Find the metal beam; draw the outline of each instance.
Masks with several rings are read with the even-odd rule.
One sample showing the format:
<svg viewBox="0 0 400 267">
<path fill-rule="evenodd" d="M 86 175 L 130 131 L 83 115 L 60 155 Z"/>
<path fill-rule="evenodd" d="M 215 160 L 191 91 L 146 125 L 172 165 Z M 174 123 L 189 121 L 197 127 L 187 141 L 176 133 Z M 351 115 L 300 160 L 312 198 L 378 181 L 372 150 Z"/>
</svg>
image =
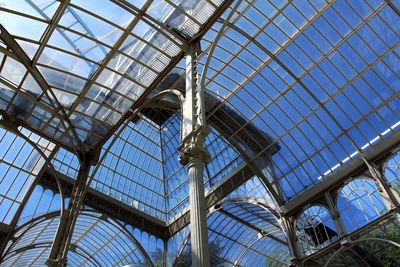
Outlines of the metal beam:
<svg viewBox="0 0 400 267">
<path fill-rule="evenodd" d="M 51 19 L 49 18 L 50 23 L 47 27 L 40 40 L 40 44 L 34 56 L 32 61 L 32 65 L 35 65 L 40 57 L 53 33 L 56 29 L 58 24 L 61 19 L 61 18 L 68 6 L 70 2 L 70 0 L 65 0 L 60 3 L 60 4 Z M 45 12 L 39 11 L 43 14 Z M 45 17 L 47 17 L 45 13 Z"/>
<path fill-rule="evenodd" d="M 7 234 L 12 231 L 12 227 L 10 225 L 0 222 L 0 233 L 3 234 Z"/>
<path fill-rule="evenodd" d="M 83 204 L 91 207 L 100 212 L 108 215 L 118 220 L 121 220 L 138 228 L 162 239 L 166 240 L 170 237 L 168 234 L 166 223 L 148 215 L 141 211 L 117 200 L 94 189 L 90 188 L 87 193 Z M 60 173 L 58 175 L 62 183 L 64 190 L 68 197 L 71 193 L 74 182 L 74 180 Z M 38 183 L 44 186 L 55 190 L 55 184 L 51 173 L 45 172 Z"/>
<path fill-rule="evenodd" d="M 73 113 L 80 102 L 85 96 L 88 91 L 96 81 L 108 64 L 113 58 L 122 45 L 139 22 L 140 22 L 141 16 L 135 16 L 133 20 L 129 24 L 124 31 L 112 48 L 106 56 L 102 61 L 100 65 L 92 75 L 79 94 L 78 98 L 74 102 L 69 111 L 69 115 Z M 144 5 L 140 11 L 145 12 L 149 8 L 153 1 L 148 0 Z"/>
<path fill-rule="evenodd" d="M 178 54 L 158 76 L 139 98 L 136 101 L 131 108 L 132 111 L 140 107 L 146 100 L 149 95 L 157 86 L 173 69 L 184 57 L 185 53 L 183 51 Z M 199 31 L 192 39 L 188 41 L 188 44 L 198 43 L 213 25 L 220 17 L 230 6 L 233 0 L 225 0 L 208 20 L 203 25 Z M 109 132 L 100 142 L 96 147 L 95 150 L 97 150 L 103 146 L 103 145 L 123 123 L 127 118 L 129 118 L 132 112 L 128 110 L 117 123 L 113 126 Z"/>
<path fill-rule="evenodd" d="M 249 223 L 248 222 L 241 219 L 230 213 L 222 208 L 217 211 L 227 216 L 240 223 L 257 232 L 264 236 L 266 236 L 274 240 L 275 241 L 287 246 L 288 244 L 282 240 L 268 233 L 267 233 L 261 229 L 260 229 Z"/>
<path fill-rule="evenodd" d="M 209 209 L 218 203 L 222 199 L 241 185 L 255 175 L 251 169 L 246 163 L 242 163 L 232 170 L 229 174 L 225 176 L 223 180 L 219 181 L 210 191 L 206 193 L 206 205 L 207 209 Z M 188 209 L 182 216 L 178 218 L 168 226 L 168 235 L 172 236 L 178 232 L 190 223 L 189 212 Z"/>
<path fill-rule="evenodd" d="M 316 184 L 308 190 L 287 202 L 285 205 L 281 206 L 281 212 L 285 214 L 290 214 L 294 212 L 307 204 L 313 200 L 319 197 L 326 191 L 327 191 L 353 174 L 363 168 L 367 168 L 366 167 L 363 157 L 369 161 L 372 161 L 389 153 L 396 147 L 400 144 L 400 131 L 398 131 L 393 133 L 388 137 L 382 140 L 377 144 L 351 161 L 346 165 L 340 168 L 335 172 L 331 175 L 322 181 Z"/>
<path fill-rule="evenodd" d="M 208 128 L 205 118 L 204 89 L 198 85 L 198 74 L 197 70 L 198 64 L 199 44 L 194 44 L 189 47 L 186 52 L 186 89 L 185 100 L 182 106 L 181 133 L 180 143 L 178 147 L 179 153 L 179 161 L 183 166 L 187 166 L 189 190 L 189 204 L 192 266 L 195 267 L 206 267 L 210 266 L 207 221 L 206 222 L 207 207 L 205 199 L 203 173 L 205 164 L 209 162 L 211 158 L 209 153 L 204 146 L 205 140 L 210 131 Z"/>
<path fill-rule="evenodd" d="M 57 98 L 45 79 L 37 68 L 33 63 L 28 56 L 16 41 L 6 29 L 0 24 L 0 37 L 3 42 L 9 47 L 21 63 L 23 64 L 27 71 L 31 74 L 42 90 L 50 102 L 54 110 L 54 113 L 56 113 L 63 124 L 65 131 L 66 137 L 71 138 L 68 134 L 68 130 L 70 129 L 80 149 L 83 151 L 83 147 L 77 134 L 62 105 L 59 103 Z M 44 136 L 50 140 L 59 143 L 50 136 L 46 136 L 44 133 L 40 133 L 40 136 Z M 67 123 L 68 127 L 63 123 Z M 70 147 L 69 149 L 75 149 Z M 64 147 L 66 145 L 61 145 Z"/>
<path fill-rule="evenodd" d="M 62 266 L 66 266 L 68 249 L 72 236 L 75 226 L 76 220 L 78 216 L 81 203 L 81 196 L 84 195 L 86 185 L 88 178 L 92 160 L 91 158 L 85 155 L 82 160 L 79 169 L 78 175 L 71 192 L 70 197 L 69 205 L 64 214 L 60 218 L 60 222 L 55 235 L 49 254 L 48 259 L 46 262 L 47 265 L 57 267 Z"/>
<path fill-rule="evenodd" d="M 51 161 L 57 151 L 57 148 L 55 148 L 51 151 L 48 157 L 43 150 L 33 141 L 27 136 L 22 133 L 18 130 L 18 125 L 4 117 L 2 117 L 0 121 L 0 126 L 9 131 L 13 133 L 17 136 L 21 138 L 35 150 L 41 157 L 45 162 L 41 168 L 38 174 L 32 182 L 24 196 L 18 208 L 17 209 L 11 222 L 9 225 L 11 231 L 8 234 L 4 241 L 5 242 L 0 243 L 0 262 L 2 253 L 3 255 L 3 251 L 6 247 L 6 242 L 11 239 L 11 233 L 15 228 L 17 224 L 19 218 L 26 204 L 29 199 L 31 194 L 39 180 L 41 175 L 46 169 L 53 174 L 53 181 L 55 185 L 56 190 L 59 192 L 61 200 L 60 207 L 61 212 L 60 213 L 62 217 L 64 209 L 64 201 L 65 199 L 60 180 L 53 166 Z"/>
<path fill-rule="evenodd" d="M 170 225 L 167 227 L 166 223 L 148 215 L 143 212 L 102 193 L 94 189 L 90 188 L 83 204 L 91 207 L 102 213 L 104 213 L 111 217 L 125 222 L 162 239 L 167 240 L 190 223 L 189 215 L 189 211 L 187 211 Z M 211 190 L 206 193 L 206 204 L 208 209 L 214 206 L 222 199 L 252 177 L 254 176 L 254 173 L 246 163 L 241 163 L 220 181 Z M 63 186 L 66 196 L 70 195 L 74 180 L 62 174 L 58 174 Z M 56 189 L 53 177 L 50 172 L 45 172 L 38 183 L 44 186 Z"/>
<path fill-rule="evenodd" d="M 151 26 L 157 26 L 153 27 L 158 30 L 157 28 L 158 27 L 171 35 L 180 41 L 185 47 L 189 41 L 188 39 L 177 31 L 174 30 L 163 23 L 154 18 L 145 12 L 144 12 L 138 8 L 136 6 L 125 0 L 110 0 L 114 3 L 131 12 L 132 13 L 136 16 L 141 17 L 142 20 L 147 22 L 149 25 L 154 24 Z M 159 32 L 162 33 L 161 29 Z"/>
</svg>

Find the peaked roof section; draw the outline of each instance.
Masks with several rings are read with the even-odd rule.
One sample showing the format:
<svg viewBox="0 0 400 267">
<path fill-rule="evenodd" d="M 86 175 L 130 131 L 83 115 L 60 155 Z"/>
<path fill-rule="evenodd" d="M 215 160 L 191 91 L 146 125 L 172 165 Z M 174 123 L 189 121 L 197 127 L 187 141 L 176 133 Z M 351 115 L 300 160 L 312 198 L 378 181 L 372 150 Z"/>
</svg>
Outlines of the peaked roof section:
<svg viewBox="0 0 400 267">
<path fill-rule="evenodd" d="M 36 2 L 26 1 L 0 1 L 2 32 L 2 40 L 4 40 L 3 32 L 8 31 L 17 42 L 9 42 L 1 46 L 13 50 L 23 48 L 16 56 L 16 60 L 32 67 L 35 71 L 34 80 L 44 78 L 40 92 L 20 90 L 20 85 L 32 78 L 19 69 L 16 63 L 10 65 L 7 60 L 4 68 L 11 68 L 18 77 L 11 77 L 1 72 L 2 81 L 13 81 L 18 78 L 15 88 L 6 89 L 25 98 L 24 105 L 6 98 L 3 106 L 12 105 L 21 110 L 19 118 L 20 122 L 45 135 L 51 140 L 61 139 L 58 133 L 44 130 L 42 124 L 55 128 L 53 131 L 63 131 L 60 135 L 69 135 L 71 140 L 60 140 L 63 146 L 73 150 L 81 142 L 80 150 L 88 150 L 98 147 L 121 121 L 132 105 L 150 88 L 154 87 L 164 72 L 173 67 L 182 56 L 183 46 L 199 37 L 204 31 L 203 26 L 214 21 L 214 16 L 226 8 L 229 1 L 134 1 L 97 1 L 58 1 L 41 0 Z M 49 102 L 54 102 L 53 109 L 39 108 Z M 2 108 L 2 112 L 15 117 L 9 109 Z M 62 112 L 62 117 L 53 118 L 53 114 Z M 51 95 L 50 99 L 43 99 L 42 93 Z M 36 124 L 28 119 L 34 115 Z"/>
<path fill-rule="evenodd" d="M 178 113 L 174 113 L 160 126 L 143 115 L 138 122 L 129 122 L 118 136 L 113 136 L 103 148 L 98 167 L 94 168 L 92 173 L 93 177 L 91 187 L 101 192 L 135 208 L 165 222 L 170 222 L 187 209 L 188 201 L 187 169 L 178 162 L 178 152 L 180 125 L 180 117 Z M 228 173 L 243 161 L 234 148 L 217 131 L 212 130 L 206 140 L 206 146 L 212 157 L 212 161 L 206 165 L 205 180 L 205 188 L 211 188 Z"/>
<path fill-rule="evenodd" d="M 122 134 L 118 136 L 113 136 L 110 140 L 103 148 L 99 166 L 94 169 L 94 175 L 91 187 L 101 192 L 151 215 L 162 220 L 166 221 L 165 210 L 165 191 L 163 167 L 160 127 L 148 119 L 144 117 L 136 123 L 131 122 L 122 130 Z"/>
</svg>

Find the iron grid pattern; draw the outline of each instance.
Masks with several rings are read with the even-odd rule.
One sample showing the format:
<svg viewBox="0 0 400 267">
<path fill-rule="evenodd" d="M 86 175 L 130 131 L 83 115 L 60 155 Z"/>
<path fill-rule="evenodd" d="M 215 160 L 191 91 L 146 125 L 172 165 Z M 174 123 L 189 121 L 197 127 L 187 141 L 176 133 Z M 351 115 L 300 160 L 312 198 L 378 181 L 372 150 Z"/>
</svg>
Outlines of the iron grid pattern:
<svg viewBox="0 0 400 267">
<path fill-rule="evenodd" d="M 93 169 L 93 179 L 91 187 L 137 209 L 166 222 L 171 222 L 187 208 L 188 201 L 186 168 L 178 162 L 178 152 L 176 148 L 179 144 L 180 116 L 175 113 L 160 126 L 144 116 L 136 123 L 131 122 L 116 139 L 115 143 L 106 143 L 100 156 L 101 161 L 99 169 Z M 209 151 L 213 160 L 206 165 L 205 178 L 205 187 L 209 189 L 243 161 L 237 152 L 226 142 L 224 137 L 213 130 L 206 140 L 205 146 Z"/>
<path fill-rule="evenodd" d="M 273 182 L 283 199 L 287 201 L 302 193 L 348 163 L 398 129 L 399 121 L 399 43 L 400 31 L 398 3 L 387 4 L 391 1 L 340 1 L 268 1 L 246 2 L 231 23 L 235 26 L 227 30 L 217 44 L 206 79 L 206 88 L 222 100 L 222 104 L 209 113 L 208 118 L 223 105 L 228 105 L 271 137 L 281 150 L 270 158 L 274 164 Z M 207 47 L 214 40 L 218 25 L 204 37 L 203 47 Z M 239 129 L 228 141 L 240 135 Z"/>
<path fill-rule="evenodd" d="M 221 211 L 217 211 L 210 215 L 208 220 L 210 251 L 212 259 L 211 261 L 217 264 L 235 265 L 244 266 L 257 266 L 261 265 L 276 266 L 285 266 L 289 259 L 289 252 L 286 244 L 285 237 L 275 217 L 271 216 L 269 212 L 253 204 L 247 203 L 230 203 L 228 199 L 228 205 L 221 208 Z M 181 252 L 180 257 L 186 259 L 185 264 L 190 257 L 190 239 Z M 253 226 L 250 227 L 242 222 L 243 218 L 257 221 L 260 228 Z M 264 231 L 268 235 L 262 235 L 260 231 Z M 257 214 L 252 213 L 253 210 L 257 210 Z"/>
<path fill-rule="evenodd" d="M 37 68 L 44 77 L 48 85 L 44 88 L 39 86 L 39 92 L 33 92 L 35 98 L 43 92 L 51 91 L 70 122 L 67 127 L 72 128 L 76 131 L 79 141 L 85 145 L 87 149 L 94 148 L 106 136 L 133 104 L 182 50 L 183 42 L 194 37 L 218 8 L 222 1 L 138 1 L 73 1 L 42 0 L 38 1 L 0 1 L 0 22 L 13 36 L 29 57 L 34 68 Z M 56 110 L 53 106 L 53 110 L 40 110 L 35 118 L 41 123 L 49 123 L 48 118 Z M 37 109 L 47 100 L 28 99 L 26 102 Z M 27 124 L 44 133 L 44 130 L 27 120 Z M 71 148 L 77 145 L 64 141 L 62 144 Z M 48 132 L 49 137 L 58 138 L 54 133 Z M 5 89 L 15 94 L 16 88 Z M 27 92 L 19 91 L 23 98 Z M 21 108 L 19 102 L 14 105 Z M 32 113 L 30 108 L 26 113 Z"/>
<path fill-rule="evenodd" d="M 146 251 L 154 252 L 158 249 L 161 249 L 160 244 L 156 239 L 144 233 L 137 236 L 136 230 L 128 226 L 124 226 L 93 211 L 83 211 L 78 217 L 76 226 L 72 238 L 70 250 L 68 254 L 68 263 L 72 266 L 104 266 L 133 264 L 135 263 L 148 265 L 150 259 L 140 244 L 144 245 L 149 242 L 154 243 L 153 247 L 146 247 Z M 29 265 L 30 266 L 43 265 L 47 259 L 50 246 L 57 228 L 59 222 L 59 218 L 56 212 L 48 218 L 41 216 L 23 225 L 17 230 L 15 235 L 18 239 L 14 242 L 10 242 L 8 246 L 9 250 L 1 266 Z M 152 260 L 161 260 L 155 258 Z"/>
<path fill-rule="evenodd" d="M 9 225 L 12 221 L 18 209 L 23 202 L 29 189 L 36 179 L 45 164 L 45 160 L 41 156 L 31 145 L 22 138 L 0 127 L 0 145 L 3 149 L 0 149 L 0 204 L 1 208 L 0 217 L 0 222 Z M 27 137 L 37 145 L 48 157 L 55 147 L 54 144 L 39 136 L 27 130 L 22 128 L 21 133 Z"/>
<path fill-rule="evenodd" d="M 223 107 L 228 107 L 247 120 L 228 138 L 213 129 L 205 144 L 214 158 L 205 168 L 205 186 L 208 190 L 243 160 L 230 143 L 241 139 L 246 126 L 253 125 L 274 141 L 267 146 L 253 140 L 262 150 L 254 154 L 245 152 L 246 161 L 258 163 L 259 155 L 268 156 L 268 181 L 283 201 L 288 201 L 306 192 L 314 185 L 322 181 L 398 130 L 400 111 L 399 91 L 400 87 L 399 47 L 400 41 L 399 1 L 340 0 L 336 1 L 260 1 L 245 1 L 218 43 L 206 78 L 206 91 L 222 102 L 207 113 L 209 121 Z M 0 1 L 0 22 L 14 37 L 50 87 L 44 88 L 14 53 L 14 49 L 0 42 L 0 106 L 4 114 L 16 117 L 39 132 L 57 139 L 68 148 L 75 147 L 73 129 L 87 148 L 95 147 L 182 49 L 182 37 L 193 38 L 221 2 L 217 1 L 201 1 L 194 7 L 179 1 L 107 1 L 104 8 L 113 11 L 106 14 L 92 1 L 69 1 L 41 0 L 34 2 Z M 181 215 L 188 205 L 186 169 L 177 162 L 179 138 L 179 116 L 175 114 L 159 127 L 144 116 L 139 123 L 130 123 L 108 153 L 91 186 L 116 199 L 167 222 Z M 279 229 L 275 232 L 268 228 L 270 214 L 257 205 L 231 202 L 209 216 L 209 240 L 223 245 L 214 258 L 225 263 L 251 266 L 260 262 L 279 265 L 287 262 L 289 255 L 287 247 L 276 239 L 284 240 Z M 353 222 L 350 232 L 376 219 L 387 211 L 376 186 L 368 177 L 352 181 L 343 188 L 337 202 L 341 216 Z M 14 252 L 7 256 L 5 263 L 44 264 L 58 220 L 54 218 L 42 222 L 29 231 L 28 238 L 18 242 Z M 35 189 L 31 206 L 26 206 L 20 224 L 56 210 L 58 196 L 41 189 Z M 79 166 L 71 153 L 61 147 L 53 161 L 59 171 L 74 179 Z M 231 195 L 254 194 L 274 206 L 276 201 L 254 189 L 265 186 L 255 177 Z M 91 246 L 83 245 L 70 252 L 71 262 L 97 264 L 94 259 L 83 256 Z M 1 161 L 23 173 L 24 168 L 18 165 L 27 154 L 17 150 Z M 398 158 L 394 155 L 387 165 L 388 180 L 395 187 L 398 183 Z M 1 147 L 23 144 L 10 133 L 2 130 Z M 223 20 L 204 36 L 202 46 L 206 52 Z M 82 221 L 74 235 L 79 241 L 79 231 L 99 227 L 100 218 L 91 223 Z M 9 222 L 16 207 L 3 209 L 4 199 L 1 208 L 8 213 L 4 222 Z M 5 198 L 19 205 L 18 197 L 7 198 L 12 189 L 6 189 Z M 256 229 L 267 229 L 272 236 L 260 236 Z M 263 153 L 276 145 L 280 147 L 275 154 Z M 109 230 L 112 241 L 119 236 L 119 231 Z M 64 110 L 71 122 L 65 121 L 60 108 Z M 188 251 L 190 242 L 185 241 L 184 252 Z M 368 195 L 356 192 L 361 186 Z M 17 190 L 24 191 L 28 185 L 21 185 Z M 179 34 L 170 30 L 165 24 L 172 26 Z M 40 171 L 41 167 L 29 173 L 34 175 Z M 37 245 L 30 248 L 29 238 Z M 98 256 L 104 251 L 90 251 Z M 12 182 L 3 182 L 6 187 L 12 186 Z M 2 182 L 13 176 L 4 175 Z M 39 138 L 29 133 L 31 139 Z M 26 208 L 36 208 L 31 213 Z"/>
</svg>

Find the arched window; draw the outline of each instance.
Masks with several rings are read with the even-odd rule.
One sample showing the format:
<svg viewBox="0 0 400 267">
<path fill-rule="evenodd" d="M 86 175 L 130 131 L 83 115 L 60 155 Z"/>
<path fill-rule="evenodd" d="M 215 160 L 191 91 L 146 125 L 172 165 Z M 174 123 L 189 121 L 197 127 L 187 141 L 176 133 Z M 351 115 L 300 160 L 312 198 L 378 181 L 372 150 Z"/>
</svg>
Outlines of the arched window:
<svg viewBox="0 0 400 267">
<path fill-rule="evenodd" d="M 399 195 L 400 193 L 400 150 L 399 150 L 390 157 L 387 162 L 385 168 L 385 176 L 388 181 L 391 185 L 397 192 Z"/>
<path fill-rule="evenodd" d="M 302 214 L 298 218 L 296 224 L 296 232 L 298 239 L 298 243 L 300 248 L 302 252 L 305 256 L 311 254 L 324 247 L 330 244 L 338 238 L 338 234 L 333 220 L 327 208 L 319 205 L 315 205 L 304 210 Z"/>
<path fill-rule="evenodd" d="M 371 221 L 379 217 L 388 210 L 387 209 L 382 197 L 378 190 L 379 189 L 375 182 L 371 179 L 363 177 L 359 177 L 352 180 L 342 187 L 339 193 L 337 201 L 337 205 L 344 224 L 348 232 L 352 232 L 365 225 Z"/>
</svg>

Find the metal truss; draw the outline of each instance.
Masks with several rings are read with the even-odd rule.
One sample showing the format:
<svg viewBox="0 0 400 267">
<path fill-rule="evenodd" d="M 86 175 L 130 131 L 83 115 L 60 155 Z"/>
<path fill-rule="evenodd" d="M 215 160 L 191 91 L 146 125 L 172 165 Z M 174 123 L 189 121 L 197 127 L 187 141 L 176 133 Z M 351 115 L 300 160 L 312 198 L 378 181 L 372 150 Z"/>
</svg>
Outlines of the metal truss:
<svg viewBox="0 0 400 267">
<path fill-rule="evenodd" d="M 207 218 L 210 218 L 212 214 L 218 214 L 230 219 L 244 228 L 254 232 L 256 234 L 250 238 L 249 237 L 243 238 L 248 241 L 241 244 L 242 240 L 239 243 L 243 246 L 236 259 L 231 259 L 229 263 L 235 266 L 241 266 L 241 261 L 248 251 L 258 251 L 252 247 L 265 238 L 268 238 L 273 242 L 275 242 L 284 246 L 288 246 L 286 233 L 282 234 L 283 240 L 273 235 L 278 232 L 280 233 L 284 233 L 285 231 L 280 224 L 278 216 L 280 215 L 272 208 L 268 206 L 268 203 L 263 203 L 263 201 L 246 197 L 238 197 L 236 198 L 227 198 L 221 201 L 212 209 L 211 208 Z M 253 205 L 264 210 L 266 214 L 270 214 L 272 218 L 265 221 L 266 225 L 270 225 L 272 228 L 262 229 L 254 226 L 250 221 L 246 221 L 239 217 L 244 215 L 241 213 L 236 214 L 226 210 L 224 206 L 230 203 L 242 203 Z M 174 265 L 177 261 L 187 251 L 186 247 L 189 246 L 190 238 L 190 233 L 189 233 L 179 250 L 178 254 L 175 260 Z M 214 232 L 212 222 L 208 222 L 209 226 L 209 231 Z M 221 260 L 225 260 L 216 255 L 212 256 Z M 247 210 L 248 214 L 252 214 L 252 211 Z M 229 237 L 223 235 L 223 236 L 229 240 Z M 274 246 L 274 243 L 267 249 Z M 258 252 L 263 254 L 263 251 Z M 268 258 L 270 256 L 264 255 Z M 238 242 L 236 239 L 235 242 Z"/>
<path fill-rule="evenodd" d="M 132 110 L 135 110 L 144 104 L 147 98 L 151 93 L 157 86 L 185 56 L 184 50 L 178 54 L 164 70 L 160 74 L 136 101 L 131 108 L 131 111 L 127 111 L 117 123 L 98 145 L 94 150 L 99 150 L 103 145 L 110 137 L 113 133 L 117 129 L 121 126 L 130 115 Z M 192 44 L 200 42 L 201 38 L 206 34 L 209 29 L 217 20 L 229 7 L 233 0 L 224 0 L 222 4 L 216 11 L 201 28 L 199 32 L 191 39 L 187 40 L 187 44 Z"/>
<path fill-rule="evenodd" d="M 25 67 L 34 78 L 41 88 L 44 94 L 49 100 L 55 114 L 59 116 L 61 119 L 62 124 L 65 130 L 66 130 L 67 138 L 72 138 L 68 135 L 67 130 L 69 129 L 72 131 L 74 138 L 79 146 L 80 142 L 78 136 L 62 105 L 58 102 L 57 98 L 44 78 L 40 72 L 35 66 L 33 61 L 31 61 L 24 51 L 16 41 L 7 31 L 1 24 L 0 27 L 0 37 L 3 42 L 12 50 L 12 52 L 16 57 Z M 43 133 L 23 122 L 17 122 L 20 124 L 38 134 L 43 136 Z M 48 139 L 55 143 L 60 143 L 56 140 L 55 140 L 49 136 L 45 135 L 47 139 Z M 78 150 L 72 149 L 76 153 L 78 153 Z M 67 149 L 71 149 L 71 147 L 66 147 Z M 9 114 L 3 114 L 6 116 Z M 63 146 L 63 144 L 59 144 Z"/>
</svg>

